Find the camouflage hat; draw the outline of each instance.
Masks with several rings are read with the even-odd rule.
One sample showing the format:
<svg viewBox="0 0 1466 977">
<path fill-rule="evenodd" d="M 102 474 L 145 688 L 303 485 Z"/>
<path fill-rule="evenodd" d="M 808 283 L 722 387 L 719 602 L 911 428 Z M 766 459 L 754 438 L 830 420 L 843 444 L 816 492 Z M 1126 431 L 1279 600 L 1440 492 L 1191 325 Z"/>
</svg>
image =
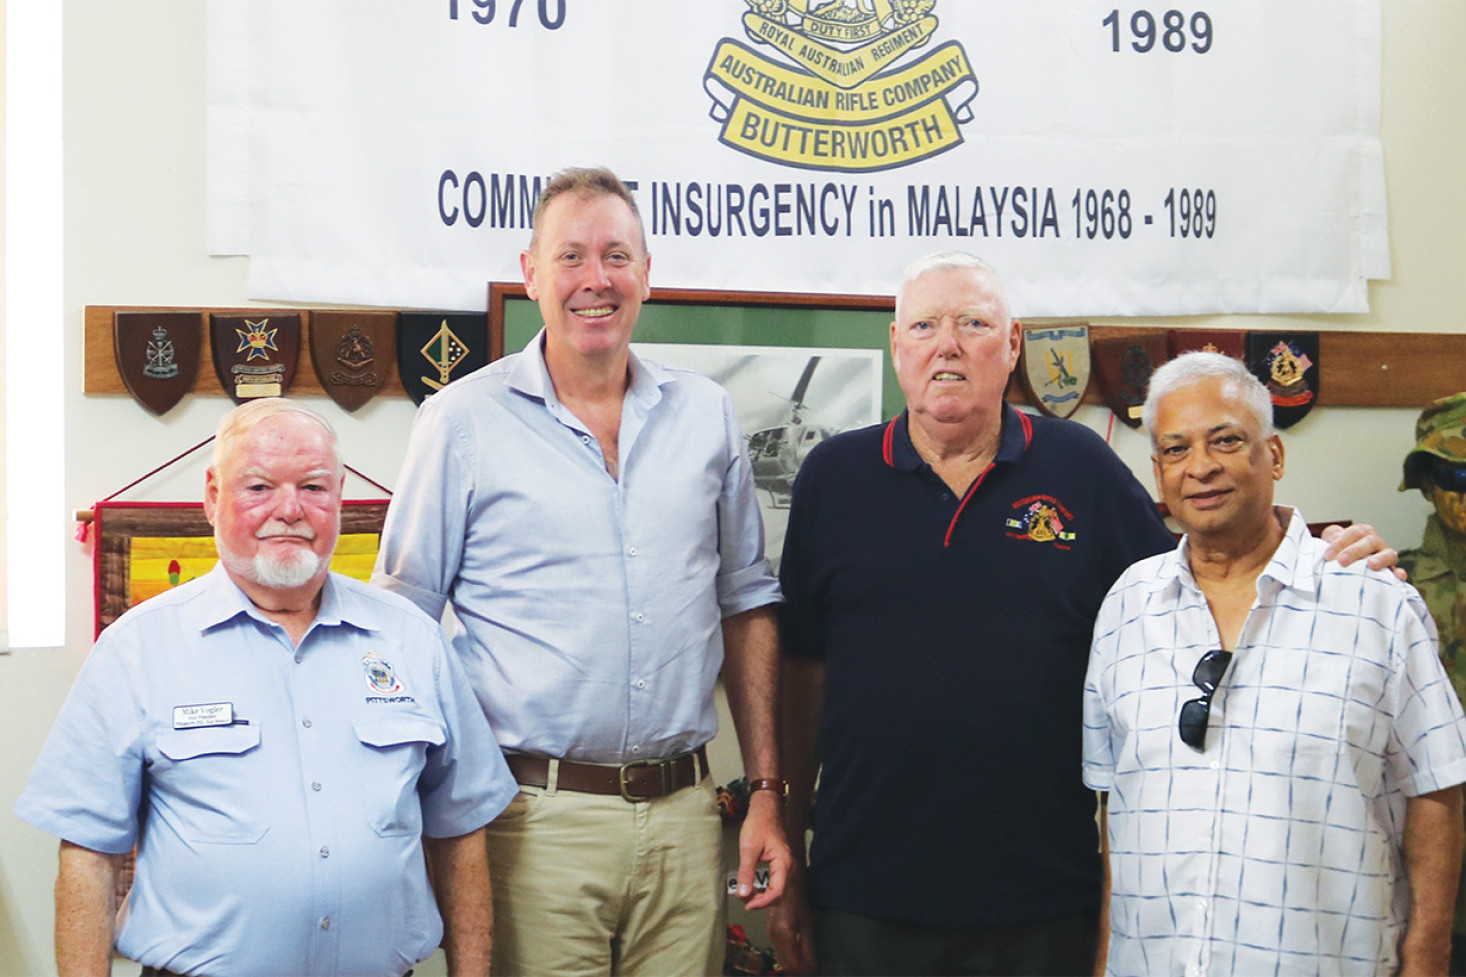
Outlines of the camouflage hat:
<svg viewBox="0 0 1466 977">
<path fill-rule="evenodd" d="M 1422 412 L 1416 424 L 1417 443 L 1404 459 L 1404 478 L 1399 489 L 1420 488 L 1420 475 L 1429 454 L 1455 464 L 1466 465 L 1466 391 L 1436 400 Z"/>
</svg>

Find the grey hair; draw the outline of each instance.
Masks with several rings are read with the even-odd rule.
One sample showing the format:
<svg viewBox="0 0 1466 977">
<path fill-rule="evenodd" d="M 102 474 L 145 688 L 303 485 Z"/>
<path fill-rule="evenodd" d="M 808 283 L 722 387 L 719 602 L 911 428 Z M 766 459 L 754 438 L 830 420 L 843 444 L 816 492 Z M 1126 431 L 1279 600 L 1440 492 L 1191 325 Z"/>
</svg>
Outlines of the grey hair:
<svg viewBox="0 0 1466 977">
<path fill-rule="evenodd" d="M 1006 289 L 994 268 L 981 258 L 966 252 L 951 250 L 930 253 L 914 260 L 905 269 L 896 296 L 896 320 L 900 321 L 904 293 L 911 284 L 928 273 L 948 269 L 967 269 L 983 275 L 988 281 L 990 290 L 1000 303 L 1006 320 L 1012 322 L 1011 306 Z"/>
<path fill-rule="evenodd" d="M 240 437 L 264 421 L 274 416 L 291 415 L 305 418 L 316 425 L 327 437 L 339 472 L 342 468 L 337 435 L 334 429 L 324 417 L 303 404 L 282 398 L 272 397 L 251 400 L 235 408 L 222 418 L 217 428 L 212 450 L 211 468 L 218 473 Z"/>
<path fill-rule="evenodd" d="M 1154 446 L 1156 436 L 1155 427 L 1160 400 L 1179 389 L 1207 379 L 1218 379 L 1231 384 L 1233 390 L 1258 422 L 1263 438 L 1274 435 L 1271 394 L 1241 360 L 1217 353 L 1196 351 L 1183 354 L 1165 363 L 1152 374 L 1143 408 L 1143 425 Z"/>
</svg>

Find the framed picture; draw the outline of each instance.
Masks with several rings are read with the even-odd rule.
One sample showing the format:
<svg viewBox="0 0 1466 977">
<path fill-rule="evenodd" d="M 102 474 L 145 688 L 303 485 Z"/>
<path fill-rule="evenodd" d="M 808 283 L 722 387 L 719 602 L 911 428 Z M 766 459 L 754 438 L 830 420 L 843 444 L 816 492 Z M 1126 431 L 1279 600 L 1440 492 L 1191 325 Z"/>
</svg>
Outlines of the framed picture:
<svg viewBox="0 0 1466 977">
<path fill-rule="evenodd" d="M 108 502 L 98 502 L 93 508 L 92 531 L 96 534 L 94 548 L 94 625 L 96 635 L 136 604 L 206 573 L 218 562 L 212 531 L 199 502 L 161 503 Z M 330 566 L 333 570 L 364 581 L 369 580 L 376 557 L 388 503 L 384 500 L 344 501 L 341 534 Z"/>
<path fill-rule="evenodd" d="M 782 548 L 791 487 L 803 459 L 816 444 L 835 433 L 873 424 L 902 410 L 903 401 L 887 356 L 893 300 L 880 297 L 668 290 L 653 290 L 639 317 L 631 344 L 640 357 L 701 372 L 723 385 L 730 393 L 743 430 L 764 518 L 767 552 L 776 567 Z M 522 349 L 542 327 L 539 310 L 520 283 L 489 283 L 489 311 L 491 358 Z"/>
<path fill-rule="evenodd" d="M 641 311 L 632 340 L 639 344 L 682 344 L 834 350 L 849 349 L 877 350 L 883 354 L 881 416 L 895 416 L 905 405 L 888 359 L 889 327 L 895 310 L 893 297 L 691 290 L 653 288 Z M 537 304 L 528 298 L 523 283 L 492 282 L 487 285 L 491 360 L 523 348 L 542 326 Z"/>
</svg>

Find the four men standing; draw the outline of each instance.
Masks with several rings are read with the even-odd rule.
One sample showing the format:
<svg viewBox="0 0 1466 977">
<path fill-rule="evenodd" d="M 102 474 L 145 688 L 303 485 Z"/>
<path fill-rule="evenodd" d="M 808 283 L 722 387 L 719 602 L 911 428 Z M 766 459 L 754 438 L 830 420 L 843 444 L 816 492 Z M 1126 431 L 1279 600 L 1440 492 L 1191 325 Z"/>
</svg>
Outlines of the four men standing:
<svg viewBox="0 0 1466 977">
<path fill-rule="evenodd" d="M 1002 399 L 1019 341 L 1001 284 L 988 266 L 963 254 L 936 255 L 911 267 L 899 292 L 890 348 L 909 409 L 891 423 L 829 440 L 811 455 L 795 489 L 783 567 L 786 689 L 782 762 L 773 727 L 779 668 L 773 609 L 781 595 L 767 567 L 751 473 L 729 397 L 708 379 L 636 358 L 628 343 L 649 283 L 650 258 L 633 197 L 608 170 L 565 170 L 544 189 L 521 267 L 546 326 L 528 347 L 435 394 L 418 412 L 374 579 L 438 618 L 451 603 L 459 629 L 449 654 L 431 620 L 396 599 L 326 573 L 339 522 L 341 471 L 330 429 L 306 410 L 274 400 L 238 409 L 222 426 L 205 498 L 222 559 L 214 574 L 136 609 L 103 635 L 17 809 L 64 840 L 58 895 L 58 958 L 65 973 L 106 970 L 117 858 L 138 844 L 139 880 L 120 947 L 158 973 L 405 973 L 439 938 L 421 855 L 426 850 L 455 973 L 488 966 L 491 871 L 497 904 L 493 967 L 500 973 L 711 973 L 720 968 L 721 838 L 703 747 L 717 730 L 712 688 L 721 668 L 754 796 L 740 839 L 738 890 L 750 907 L 773 906 L 770 930 L 786 969 L 834 972 L 1076 973 L 1093 966 L 1101 892 L 1093 796 L 1078 780 L 1082 683 L 1093 621 L 1105 592 L 1128 564 L 1172 546 L 1147 494 L 1087 428 L 1016 413 Z M 1444 804 L 1459 862 L 1460 714 L 1404 703 L 1401 736 L 1441 719 L 1424 754 L 1399 749 L 1418 768 L 1396 824 L 1435 844 Z M 1421 917 L 1409 921 L 1425 952 L 1446 873 L 1405 839 Z M 1182 739 L 1199 747 L 1226 662 L 1195 669 L 1203 696 L 1183 709 Z M 287 880 L 294 898 L 265 906 L 237 904 L 252 871 Z M 1400 915 L 1385 848 L 1363 846 L 1371 893 Z M 821 765 L 821 798 L 807 883 L 803 866 L 804 812 Z M 1086 773 L 1103 787 L 1095 708 L 1090 702 Z M 372 695 L 337 695 L 352 667 Z M 781 763 L 794 783 L 785 842 Z M 1367 528 L 1353 532 L 1355 557 L 1376 548 Z M 770 864 L 768 891 L 752 890 L 757 862 Z M 340 826 L 347 805 L 372 831 Z M 1405 643 L 1413 664 L 1429 637 Z M 1133 809 L 1116 805 L 1117 837 Z"/>
</svg>

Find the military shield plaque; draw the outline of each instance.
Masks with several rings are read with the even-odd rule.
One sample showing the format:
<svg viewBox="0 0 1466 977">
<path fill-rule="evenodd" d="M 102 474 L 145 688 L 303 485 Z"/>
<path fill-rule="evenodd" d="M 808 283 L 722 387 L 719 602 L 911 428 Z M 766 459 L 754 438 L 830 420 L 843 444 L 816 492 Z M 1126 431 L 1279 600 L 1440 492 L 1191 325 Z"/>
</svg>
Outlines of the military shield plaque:
<svg viewBox="0 0 1466 977">
<path fill-rule="evenodd" d="M 1192 351 L 1212 352 L 1242 360 L 1245 356 L 1244 342 L 1247 332 L 1240 330 L 1204 330 L 1176 329 L 1169 332 L 1169 352 L 1171 359 Z"/>
<path fill-rule="evenodd" d="M 428 396 L 455 380 L 488 363 L 488 325 L 485 313 L 403 312 L 398 315 L 397 342 L 399 376 L 408 395 L 419 405 Z"/>
<path fill-rule="evenodd" d="M 1031 328 L 1022 330 L 1022 367 L 1018 375 L 1030 401 L 1043 412 L 1055 417 L 1066 418 L 1073 414 L 1082 401 L 1090 380 L 1091 364 L 1088 325 L 1074 324 Z"/>
<path fill-rule="evenodd" d="M 1248 367 L 1268 389 L 1273 403 L 1273 421 L 1276 428 L 1288 428 L 1303 418 L 1317 402 L 1320 387 L 1319 364 L 1319 336 L 1317 332 L 1250 332 L 1247 337 L 1246 360 Z"/>
<path fill-rule="evenodd" d="M 1167 341 L 1165 332 L 1096 339 L 1092 345 L 1092 358 L 1100 389 L 1108 406 L 1121 421 L 1134 428 L 1141 426 L 1144 398 L 1153 370 L 1165 362 Z"/>
<path fill-rule="evenodd" d="M 389 311 L 346 311 L 324 310 L 311 312 L 309 319 L 309 341 L 313 368 L 324 390 L 336 403 L 349 412 L 354 412 L 375 396 L 396 367 L 395 329 L 398 313 Z"/>
<path fill-rule="evenodd" d="M 217 376 L 225 392 L 238 404 L 253 398 L 284 396 L 292 383 L 299 360 L 301 340 L 301 316 L 297 313 L 279 313 L 262 309 L 258 314 L 244 315 L 210 314 L 211 347 Z"/>
<path fill-rule="evenodd" d="M 195 383 L 201 362 L 202 317 L 200 312 L 143 312 L 119 311 L 114 314 L 114 353 L 117 367 L 126 387 L 135 400 L 156 415 L 161 416 L 176 405 Z"/>
</svg>

